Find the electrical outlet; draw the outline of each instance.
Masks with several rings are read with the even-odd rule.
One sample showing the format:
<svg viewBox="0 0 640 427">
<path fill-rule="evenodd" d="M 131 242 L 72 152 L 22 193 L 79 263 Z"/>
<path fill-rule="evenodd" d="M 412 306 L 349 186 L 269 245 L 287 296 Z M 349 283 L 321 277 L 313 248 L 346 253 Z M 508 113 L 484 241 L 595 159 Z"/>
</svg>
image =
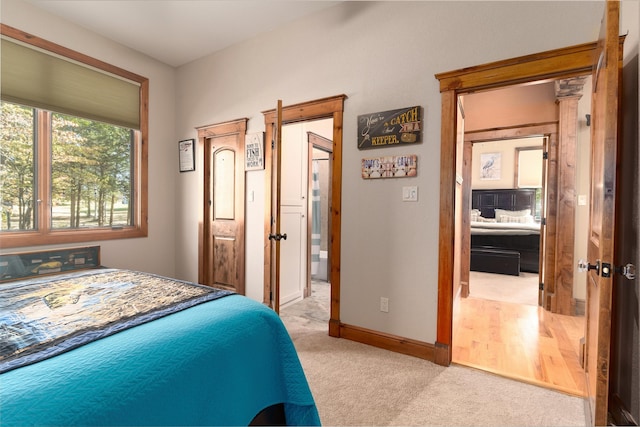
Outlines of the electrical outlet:
<svg viewBox="0 0 640 427">
<path fill-rule="evenodd" d="M 388 312 L 389 310 L 389 299 L 385 297 L 381 297 L 380 300 L 380 311 L 383 312 Z"/>
</svg>

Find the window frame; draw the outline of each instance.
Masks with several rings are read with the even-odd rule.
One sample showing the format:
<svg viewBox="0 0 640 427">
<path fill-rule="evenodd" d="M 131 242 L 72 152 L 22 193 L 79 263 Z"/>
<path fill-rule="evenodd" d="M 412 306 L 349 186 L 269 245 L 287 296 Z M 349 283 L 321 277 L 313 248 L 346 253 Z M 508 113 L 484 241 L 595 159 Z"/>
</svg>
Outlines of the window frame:
<svg viewBox="0 0 640 427">
<path fill-rule="evenodd" d="M 515 147 L 514 172 L 514 188 L 539 188 L 542 186 L 542 162 L 543 164 L 542 156 L 544 152 L 544 147 L 541 145 L 537 145 L 535 146 L 527 146 Z M 537 186 L 533 187 L 529 185 L 521 185 L 520 180 L 520 154 L 527 151 L 540 151 L 540 180 L 541 184 L 540 187 Z"/>
<path fill-rule="evenodd" d="M 51 191 L 51 125 L 50 118 L 53 113 L 35 108 L 37 135 L 34 144 L 38 145 L 39 153 L 35 160 L 36 178 L 36 199 L 40 206 L 37 210 L 37 220 L 38 229 L 21 231 L 0 231 L 0 248 L 9 248 L 120 239 L 146 237 L 148 233 L 148 109 L 149 83 L 148 79 L 120 68 L 0 23 L 0 34 L 18 41 L 26 43 L 68 59 L 138 83 L 140 87 L 140 100 L 139 104 L 140 128 L 138 132 L 134 132 L 135 137 L 133 153 L 134 162 L 132 173 L 133 185 L 134 217 L 132 226 L 126 226 L 74 229 L 51 229 L 50 217 Z"/>
</svg>

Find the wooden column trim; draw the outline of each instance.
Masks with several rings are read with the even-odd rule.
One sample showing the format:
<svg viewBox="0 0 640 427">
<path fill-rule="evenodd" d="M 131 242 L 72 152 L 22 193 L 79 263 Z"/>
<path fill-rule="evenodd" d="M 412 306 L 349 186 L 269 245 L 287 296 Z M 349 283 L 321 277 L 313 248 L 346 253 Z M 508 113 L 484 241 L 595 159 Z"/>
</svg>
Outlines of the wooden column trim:
<svg viewBox="0 0 640 427">
<path fill-rule="evenodd" d="M 558 97 L 559 111 L 558 176 L 558 184 L 556 221 L 563 226 L 557 227 L 556 236 L 555 296 L 556 302 L 554 312 L 566 315 L 574 315 L 572 302 L 574 275 L 575 219 L 576 187 L 576 152 L 578 121 L 578 102 L 581 97 L 582 87 L 580 85 L 578 96 L 574 94 L 578 92 L 572 88 L 569 96 L 563 95 Z"/>
</svg>

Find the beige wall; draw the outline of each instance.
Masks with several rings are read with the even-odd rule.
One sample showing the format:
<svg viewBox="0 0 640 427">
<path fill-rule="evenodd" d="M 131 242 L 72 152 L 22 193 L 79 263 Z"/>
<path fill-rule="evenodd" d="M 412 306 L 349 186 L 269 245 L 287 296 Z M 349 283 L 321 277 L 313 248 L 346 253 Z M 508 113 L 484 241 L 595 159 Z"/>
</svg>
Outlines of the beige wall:
<svg viewBox="0 0 640 427">
<path fill-rule="evenodd" d="M 599 3 L 527 2 L 347 2 L 180 68 L 177 75 L 177 140 L 195 136 L 194 126 L 242 117 L 249 117 L 249 131 L 264 130 L 262 111 L 274 108 L 279 98 L 286 105 L 345 93 L 342 209 L 341 320 L 348 324 L 428 342 L 436 341 L 437 283 L 438 200 L 440 127 L 440 97 L 436 73 L 595 40 L 603 8 Z M 356 148 L 357 115 L 420 104 L 424 109 L 423 142 L 419 145 L 361 151 Z M 179 242 L 177 272 L 182 278 L 194 278 L 197 266 L 196 222 L 199 209 L 198 184 L 195 176 L 181 176 L 178 183 L 179 205 L 191 207 L 178 212 L 178 222 L 190 225 L 185 238 Z M 364 156 L 418 154 L 418 177 L 364 181 L 360 176 L 360 162 Z M 263 235 L 248 235 L 247 271 L 261 271 Z M 257 197 L 264 185 L 262 173 L 250 173 L 246 185 Z M 419 201 L 415 203 L 402 202 L 402 186 L 419 186 Z M 389 313 L 379 312 L 380 296 L 389 297 Z M 247 289 L 261 289 L 262 281 L 257 278 L 247 282 Z M 247 217 L 247 227 L 257 228 L 262 219 Z M 571 30 L 566 32 L 565 18 L 569 13 L 574 23 Z M 475 28 L 473 33 L 451 30 L 465 27 Z"/>
<path fill-rule="evenodd" d="M 558 107 L 555 101 L 555 90 L 553 82 L 516 86 L 503 89 L 499 89 L 480 92 L 464 96 L 465 100 L 465 131 L 467 132 L 502 127 L 506 127 L 532 123 L 540 123 L 557 121 L 558 113 Z"/>
</svg>

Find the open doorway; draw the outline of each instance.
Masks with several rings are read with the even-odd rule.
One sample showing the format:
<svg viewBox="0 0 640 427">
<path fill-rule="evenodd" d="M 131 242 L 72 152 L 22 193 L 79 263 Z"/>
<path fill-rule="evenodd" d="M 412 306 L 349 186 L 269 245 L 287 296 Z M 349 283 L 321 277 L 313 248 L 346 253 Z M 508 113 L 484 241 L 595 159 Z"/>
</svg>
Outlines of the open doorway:
<svg viewBox="0 0 640 427">
<path fill-rule="evenodd" d="M 329 118 L 331 125 L 331 130 L 327 139 L 331 141 L 332 152 L 330 166 L 330 207 L 328 231 L 328 267 L 330 315 L 328 325 L 324 323 L 322 328 L 328 328 L 329 336 L 340 337 L 341 332 L 340 319 L 340 268 L 341 214 L 342 160 L 342 135 L 344 94 L 332 97 L 283 107 L 279 100 L 277 109 L 263 112 L 265 119 L 265 139 L 273 142 L 265 145 L 265 175 L 270 178 L 265 181 L 265 198 L 267 205 L 265 210 L 264 301 L 278 313 L 280 309 L 281 286 L 278 273 L 285 264 L 281 259 L 281 251 L 283 244 L 280 240 L 284 237 L 281 232 L 287 233 L 281 226 L 281 206 L 274 200 L 282 199 L 280 186 L 282 181 L 279 177 L 287 165 L 284 160 L 280 160 L 282 147 L 278 134 L 282 135 L 281 127 L 291 124 L 318 121 Z M 304 279 L 298 282 L 305 283 Z"/>
<path fill-rule="evenodd" d="M 540 305 L 539 284 L 543 282 L 540 271 L 541 235 L 542 210 L 544 145 L 546 136 L 535 136 L 502 140 L 495 140 L 472 143 L 471 204 L 470 244 L 471 254 L 468 294 L 475 298 L 534 306 Z"/>
<path fill-rule="evenodd" d="M 618 36 L 619 3 L 611 1 L 606 3 L 599 41 L 467 68 L 436 74 L 440 84 L 442 120 L 440 154 L 440 190 L 438 298 L 438 321 L 435 362 L 445 366 L 451 363 L 453 336 L 453 313 L 460 286 L 456 282 L 455 260 L 461 249 L 458 236 L 460 216 L 456 213 L 458 189 L 456 166 L 460 161 L 458 152 L 457 104 L 459 95 L 481 90 L 549 79 L 568 79 L 593 72 L 592 125 L 591 198 L 587 203 L 592 213 L 588 221 L 588 261 L 579 264 L 589 268 L 586 307 L 586 340 L 584 361 L 586 376 L 589 382 L 589 413 L 596 423 L 606 423 L 610 356 L 611 327 L 608 318 L 611 312 L 611 287 L 604 285 L 597 273 L 598 260 L 613 259 L 615 232 L 614 216 L 605 214 L 613 212 L 619 193 L 615 193 L 617 134 L 619 127 L 617 112 L 617 101 L 620 91 L 619 80 L 624 36 Z M 564 209 L 556 214 L 557 224 L 545 226 L 561 236 L 571 234 L 574 222 Z M 549 284 L 545 282 L 545 307 L 558 308 L 555 292 L 565 293 L 570 282 L 561 278 L 562 286 L 548 295 Z M 548 186 L 556 192 L 557 207 L 571 207 L 564 183 L 558 183 L 556 187 Z M 573 254 L 565 252 L 555 257 L 561 264 L 573 267 Z M 577 122 L 564 120 L 566 127 L 561 132 L 571 134 Z M 571 112 L 575 105 L 566 103 L 560 116 Z M 571 240 L 559 238 L 555 242 L 568 242 Z M 605 196 L 605 188 L 607 194 L 614 193 L 614 197 Z M 546 263 L 546 270 L 554 267 Z M 554 250 L 565 249 L 556 245 Z M 607 57 L 606 66 L 604 61 L 597 61 Z M 603 80 L 611 85 L 600 84 Z M 574 272 L 567 268 L 563 272 Z"/>
<path fill-rule="evenodd" d="M 571 247 L 571 259 L 577 259 L 584 247 L 580 242 L 586 241 L 586 235 L 578 224 L 588 213 L 586 200 L 582 200 L 589 193 L 589 128 L 577 102 L 569 117 L 563 116 L 557 104 L 558 84 L 552 82 L 519 86 L 510 96 L 531 98 L 534 91 L 547 92 L 548 102 L 548 118 L 543 115 L 539 121 L 529 108 L 530 123 L 519 121 L 518 113 L 514 111 L 515 123 L 505 123 L 505 113 L 501 110 L 499 122 L 473 120 L 471 115 L 490 115 L 490 98 L 495 97 L 501 105 L 511 102 L 510 109 L 515 110 L 526 101 L 505 101 L 509 88 L 484 93 L 488 99 L 477 105 L 469 101 L 473 95 L 464 96 L 464 141 L 473 147 L 463 151 L 463 164 L 472 166 L 463 196 L 471 199 L 462 205 L 470 209 L 470 253 L 469 272 L 463 271 L 459 274 L 468 287 L 454 306 L 452 361 L 573 394 L 585 395 L 584 373 L 581 366 L 581 339 L 584 335 L 584 277 L 576 277 L 572 261 L 568 266 L 556 260 L 549 267 L 545 260 L 554 259 L 557 246 Z M 571 313 L 558 313 L 547 303 L 557 283 L 571 281 L 569 297 L 559 293 L 554 297 L 565 297 Z M 570 243 L 556 235 L 555 230 L 560 227 L 572 230 Z M 573 140 L 565 135 L 567 120 L 573 120 L 576 133 Z M 544 187 L 550 171 L 551 184 L 548 193 Z M 590 103 L 589 95 L 582 102 L 587 113 Z M 547 247 L 545 235 L 553 232 L 551 244 Z M 558 203 L 571 204 L 570 217 L 565 206 Z M 546 284 L 550 285 L 547 294 L 541 291 Z M 590 94 L 589 86 L 583 92 Z M 545 228 L 547 222 L 554 226 Z"/>
<path fill-rule="evenodd" d="M 322 321 L 325 328 L 330 316 L 330 278 L 329 235 L 331 227 L 330 215 L 331 187 L 333 118 L 292 123 L 282 126 L 282 149 L 283 175 L 281 187 L 281 207 L 282 229 L 288 233 L 287 241 L 281 245 L 280 296 L 281 309 L 283 313 L 294 314 L 312 320 Z"/>
<path fill-rule="evenodd" d="M 331 262 L 329 240 L 331 225 L 330 209 L 331 197 L 331 179 L 333 143 L 331 139 L 313 131 L 307 131 L 306 135 L 308 144 L 308 167 L 307 194 L 308 206 L 306 265 L 307 276 L 305 280 L 305 288 L 302 297 L 281 306 L 281 315 L 293 316 L 306 321 L 306 329 L 325 329 L 330 317 L 331 286 L 330 281 Z M 326 124 L 326 129 L 331 130 L 333 120 L 329 119 L 321 123 L 316 123 L 315 130 L 320 131 Z M 283 259 L 282 262 L 289 262 L 294 260 Z"/>
</svg>

